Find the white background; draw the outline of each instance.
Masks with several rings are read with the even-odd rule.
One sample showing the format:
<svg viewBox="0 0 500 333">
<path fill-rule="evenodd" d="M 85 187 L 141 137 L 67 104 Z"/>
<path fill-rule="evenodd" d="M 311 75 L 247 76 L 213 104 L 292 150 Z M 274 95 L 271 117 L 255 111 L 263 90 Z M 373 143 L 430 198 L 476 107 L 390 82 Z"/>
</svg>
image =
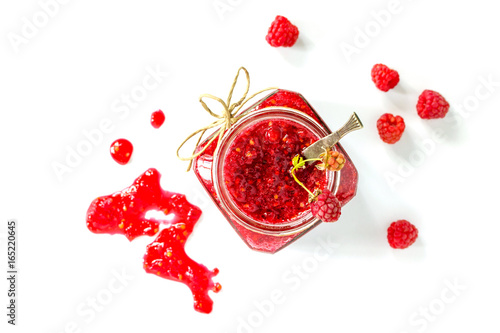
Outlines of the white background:
<svg viewBox="0 0 500 333">
<path fill-rule="evenodd" d="M 302 332 L 462 332 L 499 330 L 498 215 L 498 139 L 500 80 L 498 35 L 500 20 L 492 0 L 468 2 L 419 0 L 335 1 L 154 1 L 70 1 L 49 7 L 50 17 L 43 13 L 42 5 L 54 0 L 3 2 L 0 6 L 0 172 L 1 268 L 6 271 L 6 220 L 16 218 L 19 226 L 18 327 L 6 325 L 7 281 L 0 282 L 1 327 L 13 332 Z M 210 93 L 225 99 L 237 68 L 243 65 L 251 72 L 251 92 L 273 86 L 301 92 L 332 128 L 340 127 L 352 111 L 358 112 L 366 127 L 342 140 L 360 173 L 358 195 L 344 208 L 340 222 L 322 225 L 276 255 L 253 252 L 246 247 L 208 198 L 192 173 L 185 173 L 186 164 L 176 159 L 175 149 L 187 134 L 212 121 L 197 102 L 200 93 Z M 203 208 L 203 216 L 188 243 L 188 255 L 210 268 L 218 267 L 222 292 L 213 295 L 214 309 L 208 316 L 194 311 L 190 291 L 183 285 L 144 273 L 141 259 L 151 238 L 143 237 L 130 243 L 124 236 L 93 235 L 85 226 L 85 213 L 92 199 L 125 188 L 148 167 L 156 167 L 162 174 L 163 188 L 187 194 L 189 199 Z M 104 118 L 110 120 L 113 128 L 60 180 L 54 171 L 53 163 L 65 163 L 69 150 L 85 144 L 85 133 L 97 129 Z M 299 41 L 292 49 L 274 49 L 264 41 L 267 30 L 277 13 L 287 17 L 300 29 Z M 414 109 L 421 90 L 438 90 L 453 105 L 446 119 L 421 120 Z M 386 228 L 396 219 L 409 219 L 421 232 L 416 244 L 405 250 L 392 250 L 386 242 Z M 377 137 L 375 122 L 385 111 L 403 116 L 408 126 L 400 142 L 388 146 Z M 113 112 L 148 76 L 148 68 L 169 74 L 136 105 L 120 113 Z M 376 89 L 370 79 L 370 68 L 379 61 L 399 71 L 401 82 L 387 94 Z M 121 136 L 131 140 L 135 147 L 132 161 L 123 167 L 115 163 L 108 154 L 109 143 Z M 150 127 L 149 116 L 156 109 L 165 110 L 166 122 L 158 131 Z M 333 244 L 327 257 L 317 246 L 330 240 Z M 104 302 L 96 312 L 87 305 L 95 297 Z M 281 295 L 278 304 L 270 305 L 272 293 Z M 123 274 L 129 279 L 120 284 L 114 275 Z M 41 26 L 30 32 L 26 22 Z M 342 52 L 349 45 L 353 54 Z M 391 186 L 386 177 L 397 179 Z M 432 135 L 442 133 L 441 141 Z"/>
</svg>

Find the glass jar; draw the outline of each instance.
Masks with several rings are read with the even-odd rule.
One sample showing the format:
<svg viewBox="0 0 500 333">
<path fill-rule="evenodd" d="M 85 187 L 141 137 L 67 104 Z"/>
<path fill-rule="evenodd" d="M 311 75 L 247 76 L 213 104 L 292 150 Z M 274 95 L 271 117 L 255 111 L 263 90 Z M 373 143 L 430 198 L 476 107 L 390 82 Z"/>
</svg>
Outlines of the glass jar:
<svg viewBox="0 0 500 333">
<path fill-rule="evenodd" d="M 287 219 L 270 220 L 253 214 L 253 210 L 246 210 L 240 198 L 235 197 L 231 187 L 226 186 L 231 182 L 231 174 L 224 170 L 230 170 L 233 151 L 232 145 L 238 137 L 262 124 L 276 122 L 283 124 L 289 124 L 290 128 L 300 128 L 304 133 L 302 137 L 313 137 L 314 141 L 331 133 L 328 127 L 321 118 L 303 97 L 299 93 L 283 90 L 276 90 L 245 110 L 247 114 L 225 132 L 218 147 L 216 138 L 206 150 L 193 161 L 194 172 L 214 202 L 238 234 L 251 249 L 273 253 L 288 245 L 319 224 L 321 220 L 313 217 L 307 204 L 301 203 L 301 211 Z M 315 181 L 321 182 L 336 195 L 343 206 L 355 196 L 357 185 L 357 171 L 348 155 L 339 143 L 334 148 L 345 155 L 346 161 L 345 165 L 341 171 L 321 173 L 324 180 L 310 178 Z M 250 203 L 254 200 L 259 200 L 263 193 L 255 190 L 244 198 Z M 211 140 L 211 136 L 198 146 L 198 152 Z M 261 157 L 272 152 L 268 151 L 257 151 Z M 307 195 L 303 189 L 298 189 L 297 193 L 301 196 Z M 296 185 L 291 177 L 287 177 L 291 183 Z M 292 201 L 297 196 L 292 194 Z M 254 148 L 259 149 L 257 144 Z M 289 164 L 291 169 L 291 158 Z"/>
</svg>

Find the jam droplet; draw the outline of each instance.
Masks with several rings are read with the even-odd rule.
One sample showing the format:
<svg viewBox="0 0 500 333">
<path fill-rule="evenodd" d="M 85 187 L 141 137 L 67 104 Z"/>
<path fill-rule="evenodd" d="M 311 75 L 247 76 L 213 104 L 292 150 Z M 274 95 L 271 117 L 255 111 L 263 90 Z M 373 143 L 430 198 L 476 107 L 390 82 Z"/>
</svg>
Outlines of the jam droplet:
<svg viewBox="0 0 500 333">
<path fill-rule="evenodd" d="M 198 207 L 189 203 L 184 195 L 163 190 L 160 185 L 160 173 L 155 169 L 151 168 L 137 178 L 131 186 L 113 194 L 96 198 L 91 204 L 87 212 L 87 228 L 94 233 L 123 234 L 130 240 L 142 235 L 154 236 L 159 230 L 159 221 L 152 218 L 146 219 L 145 216 L 148 210 L 159 210 L 172 217 L 167 227 L 161 231 L 155 241 L 148 245 L 146 254 L 144 258 L 144 269 L 149 273 L 186 284 L 192 291 L 195 310 L 205 313 L 211 313 L 213 302 L 208 295 L 209 291 L 218 292 L 221 288 L 220 283 L 213 283 L 212 278 L 218 274 L 218 269 L 210 270 L 188 257 L 184 248 L 187 239 L 191 233 L 202 212 Z"/>
<path fill-rule="evenodd" d="M 133 146 L 131 142 L 127 140 L 122 138 L 123 139 L 118 139 L 113 142 L 110 147 L 110 152 L 113 159 L 118 163 L 122 165 L 124 165 L 128 163 L 132 155 L 133 150 Z"/>
<path fill-rule="evenodd" d="M 154 128 L 158 128 L 161 127 L 165 120 L 165 115 L 162 110 L 157 110 L 151 114 L 151 124 Z"/>
</svg>

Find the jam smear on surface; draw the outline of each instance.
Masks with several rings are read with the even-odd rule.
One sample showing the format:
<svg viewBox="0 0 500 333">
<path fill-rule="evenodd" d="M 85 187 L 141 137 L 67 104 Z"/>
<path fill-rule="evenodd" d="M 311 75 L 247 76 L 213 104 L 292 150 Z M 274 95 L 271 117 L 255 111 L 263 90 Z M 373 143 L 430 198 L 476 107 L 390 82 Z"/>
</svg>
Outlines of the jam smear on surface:
<svg viewBox="0 0 500 333">
<path fill-rule="evenodd" d="M 133 150 L 133 146 L 131 142 L 126 139 L 121 138 L 123 139 L 118 139 L 113 142 L 110 147 L 110 153 L 113 159 L 118 163 L 122 165 L 124 165 L 128 163 L 132 155 Z"/>
<path fill-rule="evenodd" d="M 213 302 L 207 293 L 210 290 L 217 293 L 221 290 L 221 284 L 212 282 L 212 278 L 218 274 L 218 268 L 210 271 L 203 265 L 197 263 L 187 256 L 185 252 L 184 245 L 187 238 L 192 232 L 194 223 L 189 223 L 186 219 L 186 223 L 178 223 L 168 228 L 162 230 L 154 242 L 148 245 L 146 254 L 144 257 L 144 268 L 148 273 L 155 274 L 164 278 L 184 283 L 190 288 L 193 294 L 195 310 L 204 313 L 208 313 L 212 312 Z M 192 218 L 198 219 L 197 212 L 193 212 Z"/>
<path fill-rule="evenodd" d="M 272 223 L 278 223 L 291 220 L 299 216 L 303 212 L 309 209 L 308 193 L 297 184 L 289 172 L 292 166 L 292 159 L 306 147 L 315 142 L 319 138 L 299 123 L 286 120 L 266 120 L 257 123 L 237 136 L 229 149 L 224 168 L 224 179 L 226 186 L 238 207 L 248 215 L 256 220 Z M 312 166 L 307 168 L 297 170 L 297 177 L 304 183 L 306 187 L 312 190 L 326 186 L 326 178 L 325 173 Z"/>
<path fill-rule="evenodd" d="M 185 283 L 193 292 L 195 310 L 205 313 L 211 312 L 213 303 L 208 294 L 209 289 L 217 293 L 221 288 L 220 283 L 213 283 L 212 279 L 218 272 L 217 268 L 211 271 L 187 256 L 184 249 L 185 243 L 202 213 L 198 207 L 189 203 L 184 195 L 163 190 L 160 185 L 160 173 L 152 167 L 136 179 L 132 185 L 119 192 L 96 198 L 91 204 L 87 212 L 87 226 L 93 233 L 123 234 L 130 240 L 142 235 L 152 236 L 158 233 L 160 221 L 153 218 L 145 218 L 146 213 L 150 210 L 158 210 L 172 218 L 168 222 L 168 226 L 160 232 L 156 240 L 147 247 L 147 252 L 144 258 L 144 267 L 147 272 L 156 274 L 164 278 Z"/>
<path fill-rule="evenodd" d="M 165 120 L 165 115 L 162 110 L 156 110 L 158 111 L 154 111 L 151 115 L 151 125 L 155 128 L 157 129 L 161 127 L 163 124 Z"/>
</svg>

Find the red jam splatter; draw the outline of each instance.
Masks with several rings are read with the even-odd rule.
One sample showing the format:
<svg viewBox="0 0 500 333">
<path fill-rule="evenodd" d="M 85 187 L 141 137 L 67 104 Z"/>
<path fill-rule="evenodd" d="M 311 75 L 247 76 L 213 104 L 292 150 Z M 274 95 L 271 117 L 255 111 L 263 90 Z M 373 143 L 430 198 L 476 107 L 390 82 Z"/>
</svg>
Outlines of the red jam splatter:
<svg viewBox="0 0 500 333">
<path fill-rule="evenodd" d="M 258 122 L 238 135 L 231 145 L 225 162 L 224 173 L 224 181 L 233 199 L 239 208 L 255 220 L 271 223 L 277 223 L 290 221 L 309 209 L 308 193 L 296 183 L 290 173 L 292 158 L 299 153 L 306 147 L 318 140 L 317 136 L 312 133 L 305 127 L 297 123 L 285 120 L 266 121 Z M 309 167 L 297 170 L 296 175 L 305 186 L 312 191 L 326 186 L 326 173 L 314 167 Z"/>
<path fill-rule="evenodd" d="M 191 289 L 194 299 L 194 306 L 196 310 L 205 313 L 211 313 L 213 302 L 208 295 L 209 290 L 216 292 L 220 291 L 221 287 L 219 283 L 214 283 L 211 278 L 218 274 L 217 268 L 211 271 L 187 256 L 184 249 L 185 242 L 191 233 L 202 212 L 198 207 L 189 203 L 184 195 L 163 190 L 160 185 L 160 173 L 155 169 L 151 168 L 135 180 L 132 185 L 119 192 L 109 195 L 96 198 L 91 204 L 87 212 L 87 226 L 93 233 L 123 234 L 130 240 L 142 235 L 152 236 L 158 233 L 160 221 L 153 218 L 145 218 L 146 213 L 150 210 L 158 210 L 172 217 L 167 227 L 160 232 L 156 240 L 147 247 L 147 252 L 144 258 L 144 267 L 147 272 L 156 274 L 164 278 L 184 283 Z"/>
<path fill-rule="evenodd" d="M 151 114 L 151 125 L 155 128 L 160 128 L 164 122 L 165 120 L 165 115 L 162 110 L 157 110 Z"/>
<path fill-rule="evenodd" d="M 195 262 L 186 255 L 184 247 L 185 241 L 192 232 L 194 223 L 178 223 L 168 228 L 162 230 L 154 242 L 148 245 L 146 254 L 144 257 L 144 268 L 148 273 L 155 274 L 164 278 L 184 283 L 189 286 L 193 294 L 195 310 L 204 313 L 208 313 L 212 312 L 213 302 L 207 293 L 210 290 L 217 293 L 221 290 L 221 284 L 212 282 L 212 278 L 218 274 L 218 268 L 210 271 L 204 266 Z M 187 213 L 197 220 L 200 215 L 195 211 Z"/>
<path fill-rule="evenodd" d="M 133 150 L 133 146 L 131 142 L 127 140 L 122 138 L 123 139 L 118 139 L 113 142 L 110 147 L 110 152 L 113 159 L 118 163 L 122 165 L 124 165 L 128 163 L 132 155 Z"/>
</svg>

